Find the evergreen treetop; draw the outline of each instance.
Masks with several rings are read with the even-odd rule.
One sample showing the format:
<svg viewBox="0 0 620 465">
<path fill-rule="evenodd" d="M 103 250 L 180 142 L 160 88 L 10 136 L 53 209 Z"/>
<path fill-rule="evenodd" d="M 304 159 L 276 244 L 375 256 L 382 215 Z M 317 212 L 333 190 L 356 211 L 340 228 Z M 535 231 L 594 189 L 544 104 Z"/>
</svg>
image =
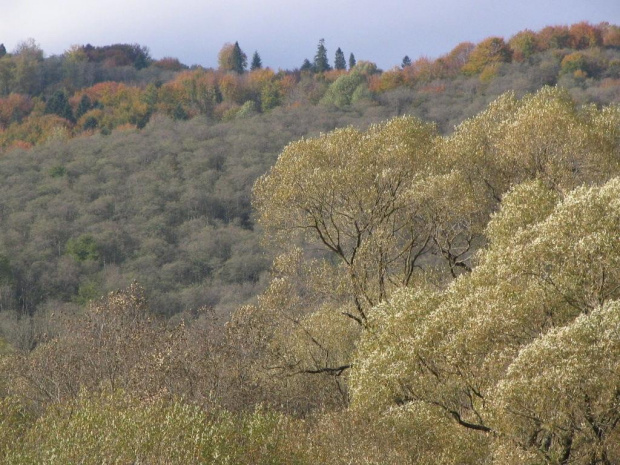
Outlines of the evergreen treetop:
<svg viewBox="0 0 620 465">
<path fill-rule="evenodd" d="M 62 90 L 58 90 L 53 93 L 51 97 L 47 100 L 45 108 L 45 114 L 55 114 L 72 122 L 75 122 L 73 112 L 68 99 L 66 95 Z"/>
<path fill-rule="evenodd" d="M 250 67 L 251 71 L 262 68 L 262 61 L 257 51 L 255 51 L 253 55 L 252 60 Z"/>
<path fill-rule="evenodd" d="M 335 53 L 334 68 L 338 70 L 345 70 L 346 68 L 346 60 L 344 54 L 340 48 L 339 46 Z"/>
<path fill-rule="evenodd" d="M 331 70 L 331 66 L 329 64 L 327 56 L 327 52 L 326 48 L 324 44 L 324 39 L 320 39 L 314 61 L 314 67 L 316 72 L 319 73 Z"/>
<path fill-rule="evenodd" d="M 350 53 L 349 60 L 349 69 L 350 69 L 354 68 L 356 64 L 356 60 L 354 54 L 352 53 Z"/>
<path fill-rule="evenodd" d="M 235 42 L 231 57 L 232 61 L 233 71 L 238 72 L 236 73 L 242 74 L 245 70 L 247 66 L 247 56 L 240 48 L 238 42 Z"/>
<path fill-rule="evenodd" d="M 303 63 L 300 69 L 302 71 L 311 71 L 313 70 L 313 66 L 311 62 L 306 58 Z"/>
</svg>

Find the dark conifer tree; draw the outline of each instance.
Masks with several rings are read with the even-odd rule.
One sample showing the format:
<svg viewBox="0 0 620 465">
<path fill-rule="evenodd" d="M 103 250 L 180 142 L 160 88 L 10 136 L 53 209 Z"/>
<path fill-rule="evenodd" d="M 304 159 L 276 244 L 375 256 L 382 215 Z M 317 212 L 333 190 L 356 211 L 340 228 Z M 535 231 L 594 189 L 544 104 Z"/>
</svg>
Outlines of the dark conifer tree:
<svg viewBox="0 0 620 465">
<path fill-rule="evenodd" d="M 405 55 L 402 61 L 401 67 L 404 69 L 405 68 L 409 66 L 411 66 L 412 63 L 410 58 L 406 55 Z"/>
<path fill-rule="evenodd" d="M 178 120 L 185 120 L 189 119 L 189 116 L 179 101 L 176 106 L 173 112 L 173 119 Z"/>
<path fill-rule="evenodd" d="M 68 99 L 63 91 L 59 90 L 53 93 L 51 97 L 47 100 L 45 108 L 45 114 L 55 114 L 72 122 L 75 122 L 71 106 L 70 105 Z"/>
<path fill-rule="evenodd" d="M 92 102 L 88 96 L 88 95 L 84 94 L 81 98 L 77 108 L 75 114 L 76 119 L 78 119 L 91 109 L 93 108 Z"/>
<path fill-rule="evenodd" d="M 0 58 L 1 58 L 7 54 L 6 48 L 5 48 L 4 44 L 0 44 Z"/>
<path fill-rule="evenodd" d="M 340 48 L 339 46 L 335 53 L 334 68 L 338 70 L 345 70 L 346 68 L 346 60 L 344 54 Z"/>
<path fill-rule="evenodd" d="M 302 71 L 313 71 L 313 66 L 311 62 L 306 58 L 303 63 L 300 69 Z"/>
<path fill-rule="evenodd" d="M 84 130 L 93 130 L 97 128 L 98 124 L 97 120 L 94 116 L 90 116 L 85 119 L 83 126 L 82 126 Z"/>
<path fill-rule="evenodd" d="M 247 56 L 240 48 L 238 42 L 235 42 L 231 57 L 232 61 L 232 65 L 233 71 L 238 72 L 236 73 L 242 74 L 245 70 L 247 66 Z"/>
<path fill-rule="evenodd" d="M 252 61 L 251 63 L 250 70 L 262 69 L 262 61 L 257 51 L 255 51 L 253 55 Z"/>
<path fill-rule="evenodd" d="M 349 57 L 349 69 L 350 69 L 354 68 L 356 64 L 356 60 L 354 55 L 352 52 Z"/>
<path fill-rule="evenodd" d="M 141 46 L 137 44 L 133 44 L 135 45 L 128 46 L 128 53 L 132 60 L 135 68 L 139 70 L 150 66 L 153 60 L 150 55 L 149 49 L 145 46 Z"/>
<path fill-rule="evenodd" d="M 320 39 L 314 61 L 314 68 L 317 73 L 328 71 L 332 68 L 329 64 L 327 56 L 327 51 L 324 44 L 324 39 Z"/>
</svg>

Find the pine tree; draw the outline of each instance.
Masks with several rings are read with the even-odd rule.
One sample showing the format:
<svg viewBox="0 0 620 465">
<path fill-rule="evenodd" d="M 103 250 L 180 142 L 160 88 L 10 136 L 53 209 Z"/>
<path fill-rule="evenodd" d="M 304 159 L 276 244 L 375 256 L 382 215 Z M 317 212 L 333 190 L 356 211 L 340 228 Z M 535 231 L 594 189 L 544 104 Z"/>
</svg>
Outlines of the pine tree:
<svg viewBox="0 0 620 465">
<path fill-rule="evenodd" d="M 255 51 L 253 55 L 252 61 L 251 63 L 250 70 L 253 71 L 257 69 L 261 69 L 262 67 L 262 61 L 257 51 Z"/>
<path fill-rule="evenodd" d="M 6 48 L 5 48 L 4 44 L 0 43 L 0 58 L 1 58 L 7 54 Z"/>
<path fill-rule="evenodd" d="M 406 55 L 405 55 L 402 61 L 401 67 L 404 69 L 405 68 L 409 66 L 411 66 L 412 63 L 410 58 Z"/>
<path fill-rule="evenodd" d="M 44 113 L 49 114 L 55 114 L 72 122 L 75 122 L 74 116 L 66 94 L 63 91 L 59 90 L 53 93 L 51 97 L 47 100 Z"/>
<path fill-rule="evenodd" d="M 313 66 L 311 62 L 306 58 L 303 63 L 300 69 L 300 71 L 313 71 Z"/>
<path fill-rule="evenodd" d="M 224 44 L 218 55 L 218 59 L 219 69 L 225 71 L 232 71 L 241 74 L 244 72 L 247 66 L 247 56 L 240 48 L 237 41 L 234 45 L 229 43 Z"/>
<path fill-rule="evenodd" d="M 173 112 L 173 119 L 176 120 L 187 120 L 189 117 L 187 113 L 180 102 L 178 102 Z"/>
<path fill-rule="evenodd" d="M 232 70 L 240 74 L 244 72 L 247 66 L 247 56 L 240 48 L 238 42 L 235 42 L 231 57 L 232 63 Z"/>
<path fill-rule="evenodd" d="M 324 44 L 324 39 L 321 39 L 318 44 L 317 51 L 314 61 L 314 68 L 317 73 L 320 73 L 331 70 L 331 66 L 329 64 L 327 56 L 327 51 Z"/>
<path fill-rule="evenodd" d="M 349 60 L 349 70 L 350 70 L 355 67 L 356 63 L 356 61 L 355 57 L 353 53 L 350 53 Z"/>
<path fill-rule="evenodd" d="M 78 119 L 86 113 L 91 109 L 93 108 L 93 106 L 91 100 L 88 96 L 89 95 L 84 94 L 81 98 L 77 108 L 75 114 L 76 119 Z"/>
<path fill-rule="evenodd" d="M 344 54 L 340 48 L 338 46 L 338 48 L 335 53 L 334 68 L 338 70 L 345 70 L 346 68 L 346 62 Z"/>
</svg>

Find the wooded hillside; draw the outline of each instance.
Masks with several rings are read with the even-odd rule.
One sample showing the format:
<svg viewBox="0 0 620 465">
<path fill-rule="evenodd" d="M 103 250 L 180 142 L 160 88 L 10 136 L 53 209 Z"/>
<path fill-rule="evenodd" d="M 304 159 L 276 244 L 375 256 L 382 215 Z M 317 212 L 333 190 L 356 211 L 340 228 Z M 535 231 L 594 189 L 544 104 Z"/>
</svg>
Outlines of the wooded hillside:
<svg viewBox="0 0 620 465">
<path fill-rule="evenodd" d="M 314 104 L 281 103 L 268 110 L 240 100 L 229 117 L 207 112 L 190 113 L 198 101 L 178 100 L 186 118 L 154 110 L 142 127 L 92 128 L 78 137 L 49 137 L 32 147 L 13 146 L 0 155 L 0 462 L 13 464 L 120 463 L 531 464 L 620 464 L 620 134 L 619 77 L 609 77 L 616 59 L 615 26 L 579 25 L 521 33 L 503 44 L 494 39 L 470 47 L 455 75 L 403 81 L 421 61 L 381 74 L 362 61 L 329 83 L 329 71 L 300 70 L 294 93 L 307 83 L 324 88 Z M 239 84 L 261 70 L 245 71 L 237 45 L 223 49 L 222 63 L 240 70 L 182 70 L 170 83 L 200 83 L 219 75 Z M 608 59 L 599 76 L 581 74 L 582 69 L 563 69 L 576 53 Z M 148 57 L 143 48 L 113 48 L 87 51 L 87 63 L 116 59 L 118 50 Z M 106 82 L 102 87 L 124 89 L 121 106 L 134 91 L 140 100 L 149 87 Z M 14 121 L 5 134 L 38 117 L 35 109 L 20 123 Z M 393 79 L 400 84 L 381 91 L 371 85 Z M 296 74 L 281 73 L 270 82 L 275 85 Z M 560 86 L 543 86 L 551 75 Z M 71 131 L 80 125 L 63 118 Z M 499 57 L 483 61 L 493 49 Z"/>
</svg>

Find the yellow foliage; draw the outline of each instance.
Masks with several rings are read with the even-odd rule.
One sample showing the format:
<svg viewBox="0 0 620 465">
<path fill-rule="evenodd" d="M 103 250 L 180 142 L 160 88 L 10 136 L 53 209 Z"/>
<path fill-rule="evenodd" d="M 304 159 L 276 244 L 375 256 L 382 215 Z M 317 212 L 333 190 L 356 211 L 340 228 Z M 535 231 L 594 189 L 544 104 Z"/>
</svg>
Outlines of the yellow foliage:
<svg viewBox="0 0 620 465">
<path fill-rule="evenodd" d="M 420 403 L 452 418 L 464 429 L 494 434 L 498 456 L 510 463 L 560 463 L 558 458 L 567 453 L 576 463 L 587 463 L 587 457 L 616 457 L 618 428 L 607 420 L 617 414 L 617 388 L 620 378 L 615 355 L 620 325 L 617 301 L 620 296 L 620 178 L 614 178 L 600 187 L 580 187 L 563 195 L 534 180 L 518 186 L 506 195 L 499 212 L 488 225 L 489 247 L 480 254 L 480 264 L 470 273 L 454 281 L 445 291 L 414 289 L 397 292 L 389 301 L 372 310 L 368 332 L 363 332 L 351 378 L 353 405 L 365 410 L 390 412 L 390 406 Z M 590 418 L 594 424 L 583 430 Z"/>
</svg>

